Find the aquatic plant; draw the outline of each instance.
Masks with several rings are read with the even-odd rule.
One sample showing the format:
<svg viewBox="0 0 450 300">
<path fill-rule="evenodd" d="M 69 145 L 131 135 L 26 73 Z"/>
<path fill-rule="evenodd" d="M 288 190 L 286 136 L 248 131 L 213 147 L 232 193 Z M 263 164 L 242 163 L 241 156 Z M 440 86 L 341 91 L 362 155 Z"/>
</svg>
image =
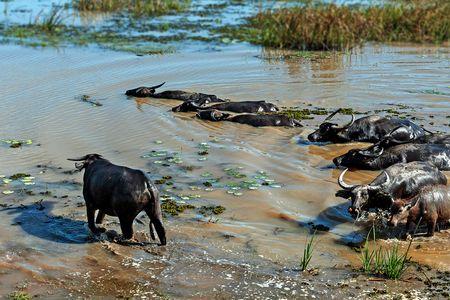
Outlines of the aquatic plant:
<svg viewBox="0 0 450 300">
<path fill-rule="evenodd" d="M 188 8 L 190 1 L 188 0 L 73 0 L 72 3 L 73 7 L 81 11 L 91 11 L 114 12 L 123 11 L 125 10 L 137 16 L 146 15 L 159 15 L 174 12 L 178 12 L 183 11 Z"/>
<path fill-rule="evenodd" d="M 305 247 L 303 251 L 303 255 L 301 259 L 300 260 L 300 265 L 301 271 L 303 271 L 307 270 L 309 264 L 312 258 L 313 253 L 315 244 L 314 243 L 315 236 L 316 232 L 314 232 L 310 239 L 307 235 L 305 243 Z"/>
<path fill-rule="evenodd" d="M 327 4 L 311 5 L 263 11 L 248 19 L 247 26 L 222 28 L 222 34 L 262 45 L 278 48 L 307 50 L 339 50 L 352 48 L 366 41 L 389 42 L 399 41 L 404 42 L 420 42 L 442 43 L 449 40 L 450 34 L 450 2 L 434 0 L 423 3 L 389 3 L 385 5 L 368 7 Z"/>
<path fill-rule="evenodd" d="M 367 236 L 364 246 L 361 250 L 360 259 L 362 263 L 362 270 L 367 274 L 371 274 L 382 275 L 390 279 L 399 279 L 403 275 L 407 268 L 407 264 L 410 260 L 408 255 L 413 239 L 411 239 L 405 252 L 401 253 L 399 250 L 399 245 L 397 244 L 389 248 L 385 249 L 377 245 L 375 228 L 373 225 Z M 373 236 L 373 242 L 375 245 L 375 249 L 371 250 L 369 246 L 369 237 L 372 232 Z"/>
<path fill-rule="evenodd" d="M 41 10 L 35 18 L 34 24 L 30 24 L 30 25 L 34 25 L 44 32 L 52 32 L 54 31 L 61 26 L 64 19 L 63 14 L 64 8 L 62 7 L 56 6 L 52 6 L 52 7 L 49 12 L 45 13 Z"/>
</svg>

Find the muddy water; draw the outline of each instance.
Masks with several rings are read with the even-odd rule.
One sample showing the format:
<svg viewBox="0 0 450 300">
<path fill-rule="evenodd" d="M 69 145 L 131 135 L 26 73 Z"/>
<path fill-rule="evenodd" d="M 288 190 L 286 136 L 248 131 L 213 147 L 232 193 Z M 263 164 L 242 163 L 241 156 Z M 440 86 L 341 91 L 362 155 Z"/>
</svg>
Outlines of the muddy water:
<svg viewBox="0 0 450 300">
<path fill-rule="evenodd" d="M 295 293 L 296 282 L 276 283 L 279 272 L 294 272 L 310 227 L 307 222 L 328 226 L 331 231 L 319 235 L 319 243 L 311 264 L 325 269 L 348 264 L 358 266 L 358 256 L 345 244 L 359 241 L 364 233 L 346 213 L 348 202 L 334 196 L 338 171 L 331 167 L 332 158 L 360 144 L 340 145 L 312 145 L 306 142 L 306 136 L 324 117 L 306 121 L 303 129 L 257 128 L 231 123 L 211 123 L 198 120 L 191 114 L 174 114 L 168 110 L 178 102 L 161 99 L 131 99 L 124 95 L 125 89 L 167 81 L 165 88 L 207 92 L 235 100 L 267 100 L 283 106 L 351 107 L 359 111 L 392 108 L 392 104 L 409 105 L 407 112 L 419 117 L 417 122 L 432 130 L 448 131 L 450 108 L 449 49 L 445 48 L 401 46 L 368 46 L 355 54 L 337 55 L 318 61 L 260 59 L 260 49 L 243 45 L 226 47 L 220 52 L 179 53 L 171 55 L 138 57 L 128 54 L 90 49 L 36 50 L 3 44 L 0 48 L 0 138 L 30 140 L 34 143 L 14 150 L 4 143 L 0 147 L 0 174 L 8 176 L 22 171 L 35 177 L 33 186 L 17 181 L 0 185 L 0 191 L 15 191 L 10 195 L 1 194 L 0 227 L 0 294 L 6 294 L 18 288 L 43 296 L 102 295 L 193 297 L 230 297 L 250 295 L 271 296 L 272 288 L 289 296 L 307 295 L 308 291 Z M 169 174 L 175 186 L 159 186 L 162 193 L 197 206 L 218 204 L 227 208 L 224 214 L 205 217 L 193 210 L 166 219 L 169 244 L 163 249 L 153 244 L 126 246 L 110 242 L 106 235 L 97 240 L 89 235 L 85 222 L 80 173 L 69 174 L 74 166 L 65 159 L 87 153 L 100 153 L 113 162 L 145 170 L 153 180 Z M 444 270 L 450 270 L 449 233 L 445 231 L 430 239 L 420 239 L 414 243 L 413 259 Z M 226 168 L 233 168 L 250 178 L 263 174 L 275 182 L 254 190 L 228 190 L 226 183 L 243 181 L 227 174 Z M 176 152 L 180 160 L 167 166 L 160 163 L 163 158 L 149 156 L 152 150 Z M 376 172 L 357 171 L 348 175 L 348 182 L 367 182 L 376 176 Z M 135 225 L 139 241 L 146 241 L 147 221 L 143 215 Z M 206 191 L 202 183 L 208 178 L 220 178 L 211 191 Z M 95 107 L 79 99 L 84 93 L 104 105 Z M 117 220 L 107 216 L 105 227 L 120 232 Z M 204 147 L 210 147 L 205 161 L 197 153 Z M 338 120 L 344 123 L 348 117 L 341 115 Z M 185 166 L 194 166 L 193 170 L 187 172 Z"/>
</svg>

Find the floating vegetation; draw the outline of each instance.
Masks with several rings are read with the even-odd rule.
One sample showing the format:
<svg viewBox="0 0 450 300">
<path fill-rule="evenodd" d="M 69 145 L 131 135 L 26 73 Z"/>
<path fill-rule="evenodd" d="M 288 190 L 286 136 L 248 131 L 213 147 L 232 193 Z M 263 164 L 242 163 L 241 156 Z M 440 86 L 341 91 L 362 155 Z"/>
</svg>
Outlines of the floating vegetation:
<svg viewBox="0 0 450 300">
<path fill-rule="evenodd" d="M 9 148 L 17 148 L 21 147 L 25 145 L 29 145 L 33 144 L 33 141 L 31 139 L 25 140 L 7 139 L 1 139 L 0 141 L 3 143 L 7 144 L 11 147 Z"/>
<path fill-rule="evenodd" d="M 218 215 L 223 213 L 226 209 L 226 208 L 220 205 L 216 205 L 218 206 L 203 206 L 199 208 L 199 213 L 203 215 L 204 216 Z"/>
<path fill-rule="evenodd" d="M 9 295 L 9 299 L 14 300 L 29 300 L 33 298 L 27 293 L 22 291 L 16 291 L 10 294 Z"/>
<path fill-rule="evenodd" d="M 4 190 L 2 193 L 5 195 L 9 195 L 14 193 L 14 191 L 10 190 Z"/>
<path fill-rule="evenodd" d="M 348 49 L 359 45 L 367 41 L 390 42 L 398 41 L 405 42 L 420 42 L 442 43 L 450 39 L 450 30 L 448 19 L 450 12 L 450 4 L 446 1 L 434 0 L 424 4 L 420 2 L 386 4 L 382 6 L 353 6 L 329 4 L 322 4 L 263 11 L 248 19 L 246 26 L 239 25 L 220 29 L 223 35 L 231 38 L 235 38 L 270 47 L 289 49 L 310 50 L 339 50 Z"/>
<path fill-rule="evenodd" d="M 157 15 L 181 12 L 185 10 L 189 7 L 190 1 L 188 0 L 73 0 L 72 4 L 75 9 L 82 11 L 93 11 L 112 12 L 127 11 L 127 12 L 137 16 L 150 15 Z"/>
<path fill-rule="evenodd" d="M 161 207 L 162 211 L 167 214 L 173 216 L 177 216 L 181 213 L 188 209 L 193 209 L 196 207 L 192 205 L 184 203 L 179 203 L 176 201 L 166 196 L 166 197 L 162 196 Z"/>
<path fill-rule="evenodd" d="M 405 92 L 412 93 L 424 94 L 435 95 L 450 96 L 450 93 L 440 91 L 436 89 L 428 89 L 424 90 L 408 90 Z"/>
<path fill-rule="evenodd" d="M 12 180 L 16 180 L 24 178 L 32 178 L 30 174 L 22 173 L 17 173 L 9 177 Z"/>
</svg>

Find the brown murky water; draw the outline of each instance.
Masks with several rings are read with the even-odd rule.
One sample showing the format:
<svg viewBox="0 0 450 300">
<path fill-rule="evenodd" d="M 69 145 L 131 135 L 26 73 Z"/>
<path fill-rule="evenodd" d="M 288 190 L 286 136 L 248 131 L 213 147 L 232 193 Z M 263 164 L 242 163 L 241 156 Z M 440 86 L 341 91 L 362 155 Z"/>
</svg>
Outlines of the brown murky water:
<svg viewBox="0 0 450 300">
<path fill-rule="evenodd" d="M 306 297 L 311 294 L 324 297 L 334 292 L 326 281 L 340 282 L 348 272 L 328 273 L 318 279 L 315 288 L 285 278 L 294 278 L 310 223 L 330 226 L 330 231 L 319 235 L 319 242 L 311 264 L 324 270 L 348 264 L 359 266 L 358 256 L 345 244 L 362 239 L 360 229 L 346 213 L 348 202 L 334 196 L 338 188 L 336 181 L 339 171 L 330 166 L 332 158 L 358 145 L 312 145 L 305 142 L 306 135 L 322 121 L 322 115 L 304 122 L 303 129 L 257 128 L 231 123 L 209 123 L 194 118 L 192 114 L 174 114 L 169 110 L 177 101 L 127 98 L 123 91 L 138 86 L 167 82 L 165 88 L 207 92 L 235 100 L 267 100 L 283 106 L 351 107 L 359 111 L 389 108 L 394 104 L 409 105 L 408 111 L 430 130 L 448 131 L 450 110 L 450 52 L 448 48 L 405 46 L 368 46 L 357 53 L 316 61 L 293 60 L 287 61 L 259 59 L 260 49 L 244 46 L 231 46 L 220 52 L 200 52 L 142 57 L 93 49 L 36 50 L 3 44 L 0 48 L 0 139 L 33 139 L 33 144 L 14 149 L 3 143 L 0 147 L 0 174 L 8 176 L 22 171 L 35 177 L 33 186 L 17 181 L 0 185 L 0 191 L 13 190 L 13 194 L 0 196 L 0 295 L 22 288 L 33 294 L 52 298 L 97 295 L 213 298 L 220 297 Z M 94 242 L 87 229 L 80 184 L 83 175 L 67 173 L 74 167 L 66 158 L 98 152 L 115 163 L 143 169 L 154 179 L 171 174 L 176 188 L 161 186 L 162 194 L 194 196 L 181 199 L 196 206 L 219 205 L 226 207 L 225 213 L 209 218 L 191 210 L 165 220 L 170 244 L 162 249 L 153 244 L 125 246 L 110 242 L 104 237 Z M 419 238 L 413 245 L 413 259 L 443 270 L 450 270 L 449 231 L 443 231 L 431 239 Z M 201 184 L 207 178 L 221 178 L 221 184 L 239 180 L 226 175 L 224 168 L 237 168 L 249 178 L 263 174 L 276 183 L 256 190 L 231 190 L 232 194 L 219 184 L 210 192 Z M 159 163 L 161 158 L 146 156 L 151 150 L 177 152 L 181 160 L 166 167 Z M 369 182 L 378 172 L 357 171 L 349 174 L 348 181 Z M 140 240 L 146 240 L 147 222 L 143 216 L 134 226 Z M 104 104 L 98 108 L 78 99 L 84 93 Z M 120 232 L 117 218 L 107 217 L 105 227 Z M 197 153 L 201 147 L 209 147 L 208 160 L 202 161 Z M 185 171 L 182 166 L 194 166 L 193 171 Z M 26 190 L 33 191 L 34 195 L 27 195 Z"/>
</svg>

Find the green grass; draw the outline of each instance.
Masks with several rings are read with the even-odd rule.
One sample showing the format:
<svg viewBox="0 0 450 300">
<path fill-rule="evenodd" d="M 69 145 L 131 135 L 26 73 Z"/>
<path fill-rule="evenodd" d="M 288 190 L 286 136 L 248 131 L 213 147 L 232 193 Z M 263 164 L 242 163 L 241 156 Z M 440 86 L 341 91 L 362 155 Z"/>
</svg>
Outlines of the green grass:
<svg viewBox="0 0 450 300">
<path fill-rule="evenodd" d="M 14 292 L 9 295 L 9 299 L 14 300 L 30 300 L 31 298 L 32 297 L 28 294 L 24 292 L 21 292 L 17 291 L 15 292 Z"/>
<path fill-rule="evenodd" d="M 386 42 L 393 42 L 442 43 L 449 40 L 450 22 L 450 5 L 449 1 L 432 0 L 425 3 L 405 2 L 387 4 L 383 6 L 364 7 L 358 6 L 339 6 L 332 4 L 310 5 L 299 7 L 263 11 L 250 18 L 245 26 L 226 27 L 221 30 L 224 35 L 258 44 L 275 48 L 303 50 L 342 50 L 354 47 L 367 41 Z"/>
<path fill-rule="evenodd" d="M 35 20 L 34 25 L 42 31 L 47 32 L 53 32 L 59 28 L 62 24 L 64 19 L 63 13 L 65 8 L 61 7 L 57 7 L 53 6 L 50 11 L 44 14 L 42 10 L 35 18 Z"/>
<path fill-rule="evenodd" d="M 313 255 L 315 244 L 314 245 L 315 235 L 315 231 L 314 233 L 310 238 L 306 236 L 305 247 L 303 251 L 303 255 L 300 260 L 300 267 L 301 271 L 306 271 L 309 265 Z"/>
<path fill-rule="evenodd" d="M 376 238 L 375 227 L 372 227 L 367 236 L 364 246 L 361 250 L 360 258 L 362 265 L 362 270 L 367 274 L 381 275 L 391 279 L 400 279 L 406 270 L 407 268 L 407 263 L 411 260 L 408 256 L 409 251 L 413 240 L 411 239 L 405 252 L 401 252 L 398 244 L 386 249 L 384 249 L 376 243 Z M 370 249 L 369 244 L 369 237 L 372 232 L 373 236 L 373 242 L 375 246 L 375 249 Z"/>
<path fill-rule="evenodd" d="M 186 10 L 189 6 L 190 2 L 189 0 L 73 0 L 72 4 L 74 8 L 80 11 L 91 11 L 114 12 L 124 11 L 125 10 L 137 16 L 150 15 L 158 15 L 179 12 Z"/>
</svg>

